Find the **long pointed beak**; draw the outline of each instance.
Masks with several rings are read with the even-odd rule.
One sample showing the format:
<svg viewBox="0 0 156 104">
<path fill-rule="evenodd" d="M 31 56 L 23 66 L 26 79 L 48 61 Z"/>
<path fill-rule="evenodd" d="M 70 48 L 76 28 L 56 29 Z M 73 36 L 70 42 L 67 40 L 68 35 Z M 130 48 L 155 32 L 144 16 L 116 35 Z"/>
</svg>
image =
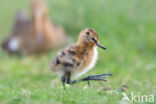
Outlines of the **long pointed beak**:
<svg viewBox="0 0 156 104">
<path fill-rule="evenodd" d="M 106 50 L 106 47 L 104 47 L 98 43 L 96 45 L 101 48 L 105 50 Z"/>
</svg>

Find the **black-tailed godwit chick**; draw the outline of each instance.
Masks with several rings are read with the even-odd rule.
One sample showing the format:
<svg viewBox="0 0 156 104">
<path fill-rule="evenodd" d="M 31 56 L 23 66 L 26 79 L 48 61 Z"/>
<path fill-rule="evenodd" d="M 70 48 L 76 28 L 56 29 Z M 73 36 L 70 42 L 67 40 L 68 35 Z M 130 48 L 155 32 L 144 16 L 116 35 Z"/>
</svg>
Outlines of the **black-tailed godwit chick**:
<svg viewBox="0 0 156 104">
<path fill-rule="evenodd" d="M 101 46 L 98 42 L 98 35 L 93 29 L 89 28 L 87 28 L 80 32 L 77 43 L 67 48 L 60 51 L 52 61 L 51 67 L 54 72 L 58 72 L 61 74 L 62 78 L 62 83 L 73 84 L 80 81 L 87 81 L 89 82 L 91 80 L 99 80 L 105 81 L 107 80 L 101 78 L 105 78 L 111 75 L 111 74 L 92 75 L 82 79 L 71 81 L 70 78 L 72 77 L 76 77 L 80 76 L 84 74 L 94 67 L 95 64 L 98 56 L 97 47 L 99 47 L 103 49 L 107 49 L 105 47 Z"/>
</svg>

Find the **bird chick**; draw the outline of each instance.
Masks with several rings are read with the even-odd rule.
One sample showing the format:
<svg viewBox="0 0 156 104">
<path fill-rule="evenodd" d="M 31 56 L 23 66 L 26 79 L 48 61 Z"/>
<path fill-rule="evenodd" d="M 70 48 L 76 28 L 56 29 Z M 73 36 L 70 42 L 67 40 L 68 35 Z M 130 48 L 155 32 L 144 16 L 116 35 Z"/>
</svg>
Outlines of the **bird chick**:
<svg viewBox="0 0 156 104">
<path fill-rule="evenodd" d="M 94 67 L 95 64 L 98 56 L 97 48 L 96 48 L 97 46 L 103 49 L 107 49 L 105 47 L 101 46 L 98 42 L 98 35 L 93 29 L 89 28 L 87 28 L 80 32 L 77 43 L 67 48 L 60 51 L 52 61 L 51 67 L 54 72 L 58 72 L 61 74 L 62 78 L 62 83 L 73 84 L 79 81 L 99 80 L 102 80 L 107 81 L 103 79 L 100 78 L 105 78 L 112 74 L 108 74 L 96 75 L 89 76 L 79 80 L 71 81 L 70 78 L 72 77 L 76 77 L 80 76 L 84 74 Z"/>
</svg>

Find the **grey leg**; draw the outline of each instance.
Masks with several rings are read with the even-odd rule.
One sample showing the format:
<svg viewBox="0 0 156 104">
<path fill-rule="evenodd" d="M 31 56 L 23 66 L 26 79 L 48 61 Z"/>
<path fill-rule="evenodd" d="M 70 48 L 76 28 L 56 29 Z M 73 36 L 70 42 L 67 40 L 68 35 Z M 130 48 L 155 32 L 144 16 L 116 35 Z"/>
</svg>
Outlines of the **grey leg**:
<svg viewBox="0 0 156 104">
<path fill-rule="evenodd" d="M 65 76 L 62 76 L 61 79 L 63 85 L 64 85 L 66 80 Z"/>
<path fill-rule="evenodd" d="M 65 83 L 70 84 L 71 82 L 70 77 L 71 79 L 71 71 L 70 71 L 68 72 L 67 73 L 67 81 L 66 79 L 67 82 Z"/>
</svg>

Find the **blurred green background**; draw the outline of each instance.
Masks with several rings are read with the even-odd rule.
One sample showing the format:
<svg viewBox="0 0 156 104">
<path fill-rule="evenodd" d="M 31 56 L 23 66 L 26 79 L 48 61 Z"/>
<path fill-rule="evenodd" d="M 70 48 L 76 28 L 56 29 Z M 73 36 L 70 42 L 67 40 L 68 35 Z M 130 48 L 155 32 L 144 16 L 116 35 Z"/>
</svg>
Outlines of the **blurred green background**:
<svg viewBox="0 0 156 104">
<path fill-rule="evenodd" d="M 130 97 L 132 92 L 142 95 L 147 95 L 156 94 L 156 0 L 46 0 L 50 10 L 50 17 L 54 22 L 63 26 L 67 32 L 72 38 L 75 43 L 79 32 L 86 27 L 94 28 L 99 34 L 100 43 L 107 47 L 106 51 L 99 49 L 99 58 L 95 67 L 88 73 L 85 76 L 93 74 L 114 73 L 113 77 L 109 77 L 109 82 L 91 82 L 91 86 L 85 89 L 87 83 L 81 83 L 71 86 L 64 91 L 61 84 L 60 77 L 52 73 L 50 69 L 50 63 L 53 57 L 58 50 L 57 49 L 39 57 L 31 56 L 24 56 L 18 57 L 14 56 L 10 56 L 0 49 L 0 104 L 87 104 L 122 104 L 123 92 L 115 93 L 123 84 L 129 87 L 125 93 Z M 0 0 L 0 44 L 4 38 L 8 36 L 12 26 L 15 15 L 17 10 L 23 8 L 29 15 L 30 4 L 30 0 Z M 141 104 L 156 104 L 152 103 L 145 102 Z M 107 89 L 111 89 L 112 93 L 108 93 Z"/>
</svg>

